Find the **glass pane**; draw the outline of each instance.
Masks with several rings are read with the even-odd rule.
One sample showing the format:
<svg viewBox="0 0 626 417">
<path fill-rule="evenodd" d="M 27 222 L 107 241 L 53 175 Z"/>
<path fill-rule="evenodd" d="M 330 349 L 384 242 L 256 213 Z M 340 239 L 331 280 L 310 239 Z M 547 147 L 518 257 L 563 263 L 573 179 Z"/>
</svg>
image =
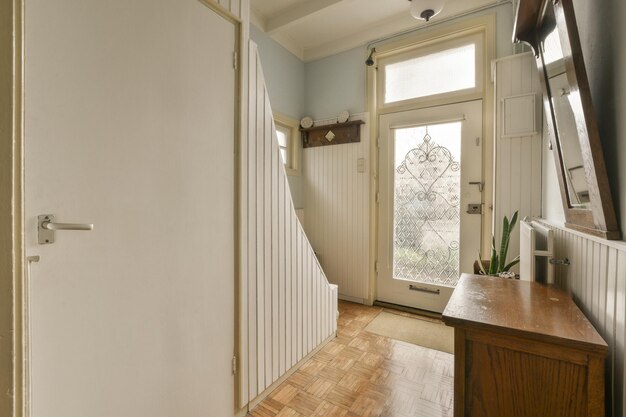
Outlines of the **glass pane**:
<svg viewBox="0 0 626 417">
<path fill-rule="evenodd" d="M 286 147 L 287 145 L 287 135 L 285 131 L 281 128 L 277 126 L 276 128 L 277 132 L 277 135 L 278 143 L 280 147 Z"/>
<path fill-rule="evenodd" d="M 283 164 L 287 164 L 287 153 L 286 148 L 281 147 L 280 149 L 280 153 Z"/>
<path fill-rule="evenodd" d="M 394 222 L 393 274 L 394 279 L 402 279 L 440 285 L 455 286 L 459 278 L 460 202 L 461 168 L 460 164 L 461 148 L 461 121 L 424 127 L 395 129 Z"/>
<path fill-rule="evenodd" d="M 472 88 L 476 87 L 476 44 L 467 45 L 419 57 L 385 66 L 385 103 L 393 102 Z"/>
</svg>

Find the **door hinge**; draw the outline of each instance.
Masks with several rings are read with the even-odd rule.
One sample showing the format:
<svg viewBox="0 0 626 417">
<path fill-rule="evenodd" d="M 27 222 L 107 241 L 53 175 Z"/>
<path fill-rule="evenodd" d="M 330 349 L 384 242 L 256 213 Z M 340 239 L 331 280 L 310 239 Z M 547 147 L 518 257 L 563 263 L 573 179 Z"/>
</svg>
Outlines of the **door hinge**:
<svg viewBox="0 0 626 417">
<path fill-rule="evenodd" d="M 235 51 L 233 53 L 233 67 L 236 71 L 238 68 L 238 53 L 239 52 Z"/>
<path fill-rule="evenodd" d="M 232 374 L 235 375 L 237 374 L 237 357 L 235 356 L 233 356 L 232 361 Z"/>
<path fill-rule="evenodd" d="M 378 261 L 375 261 L 374 264 L 374 269 L 377 274 L 378 272 Z"/>
<path fill-rule="evenodd" d="M 375 200 L 376 204 L 378 204 L 380 200 L 380 193 L 378 192 L 376 192 L 375 196 Z"/>
<path fill-rule="evenodd" d="M 377 137 L 376 140 L 376 146 L 379 150 L 380 148 L 380 137 Z"/>
</svg>

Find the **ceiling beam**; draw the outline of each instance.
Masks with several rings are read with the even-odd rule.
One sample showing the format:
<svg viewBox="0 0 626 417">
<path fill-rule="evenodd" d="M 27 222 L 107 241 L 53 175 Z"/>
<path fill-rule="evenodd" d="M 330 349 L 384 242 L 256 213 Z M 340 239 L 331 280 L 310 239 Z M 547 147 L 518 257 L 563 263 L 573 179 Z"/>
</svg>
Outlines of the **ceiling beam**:
<svg viewBox="0 0 626 417">
<path fill-rule="evenodd" d="M 271 18 L 267 19 L 266 24 L 266 33 L 270 34 L 270 35 L 293 24 L 307 17 L 346 0 L 318 0 L 314 1 L 308 1 L 298 4 Z"/>
</svg>

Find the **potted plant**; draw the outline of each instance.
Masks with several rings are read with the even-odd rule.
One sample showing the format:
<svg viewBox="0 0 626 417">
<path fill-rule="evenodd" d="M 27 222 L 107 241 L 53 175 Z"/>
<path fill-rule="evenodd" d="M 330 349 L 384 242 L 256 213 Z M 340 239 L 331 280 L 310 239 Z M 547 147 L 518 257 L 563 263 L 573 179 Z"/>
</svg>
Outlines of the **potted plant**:
<svg viewBox="0 0 626 417">
<path fill-rule="evenodd" d="M 503 221 L 502 234 L 499 254 L 496 248 L 495 236 L 492 236 L 491 256 L 489 260 L 481 260 L 480 253 L 475 263 L 475 269 L 479 274 L 504 277 L 509 278 L 514 278 L 515 274 L 510 272 L 510 268 L 519 263 L 519 256 L 515 257 L 511 262 L 506 263 L 511 233 L 516 224 L 518 216 L 517 210 L 509 220 L 505 215 Z"/>
</svg>

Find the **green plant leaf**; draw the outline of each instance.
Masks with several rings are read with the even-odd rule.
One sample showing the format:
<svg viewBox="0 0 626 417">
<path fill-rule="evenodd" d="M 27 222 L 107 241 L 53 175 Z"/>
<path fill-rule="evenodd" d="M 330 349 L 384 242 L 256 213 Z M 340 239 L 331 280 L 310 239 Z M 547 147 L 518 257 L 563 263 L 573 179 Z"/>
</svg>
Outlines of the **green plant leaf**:
<svg viewBox="0 0 626 417">
<path fill-rule="evenodd" d="M 498 272 L 503 272 L 507 271 L 505 268 L 506 259 L 508 254 L 508 250 L 510 241 L 510 236 L 513 229 L 517 221 L 518 215 L 518 211 L 516 211 L 509 222 L 506 216 L 504 217 L 503 226 L 503 233 L 501 245 L 500 258 L 500 262 Z"/>
<path fill-rule="evenodd" d="M 508 256 L 508 250 L 509 246 L 510 236 L 514 228 L 518 218 L 518 211 L 516 211 L 513 215 L 510 221 L 509 226 L 509 235 L 507 239 L 506 252 Z M 506 255 L 505 258 L 506 260 Z"/>
<path fill-rule="evenodd" d="M 483 275 L 487 275 L 487 273 L 485 270 L 484 264 L 483 264 L 480 253 L 478 253 L 477 261 L 479 268 L 481 274 Z"/>
<path fill-rule="evenodd" d="M 500 245 L 499 261 L 498 265 L 497 272 L 502 272 L 502 269 L 506 260 L 509 238 L 510 238 L 509 221 L 506 215 L 503 219 L 502 231 L 502 235 Z"/>
<path fill-rule="evenodd" d="M 490 263 L 490 275 L 497 275 L 498 271 L 499 257 L 496 252 L 494 259 L 494 264 L 493 268 Z"/>
<path fill-rule="evenodd" d="M 501 272 L 506 272 L 510 270 L 510 268 L 511 268 L 520 262 L 520 257 L 518 256 L 514 259 L 511 262 L 505 266 L 503 271 Z"/>
<path fill-rule="evenodd" d="M 518 217 L 518 211 L 516 211 L 511 219 L 510 224 L 510 230 L 514 230 L 513 229 L 517 221 Z"/>
<path fill-rule="evenodd" d="M 498 255 L 495 246 L 495 237 L 492 237 L 491 255 L 489 269 L 489 275 L 493 275 L 497 272 L 498 260 Z"/>
</svg>

